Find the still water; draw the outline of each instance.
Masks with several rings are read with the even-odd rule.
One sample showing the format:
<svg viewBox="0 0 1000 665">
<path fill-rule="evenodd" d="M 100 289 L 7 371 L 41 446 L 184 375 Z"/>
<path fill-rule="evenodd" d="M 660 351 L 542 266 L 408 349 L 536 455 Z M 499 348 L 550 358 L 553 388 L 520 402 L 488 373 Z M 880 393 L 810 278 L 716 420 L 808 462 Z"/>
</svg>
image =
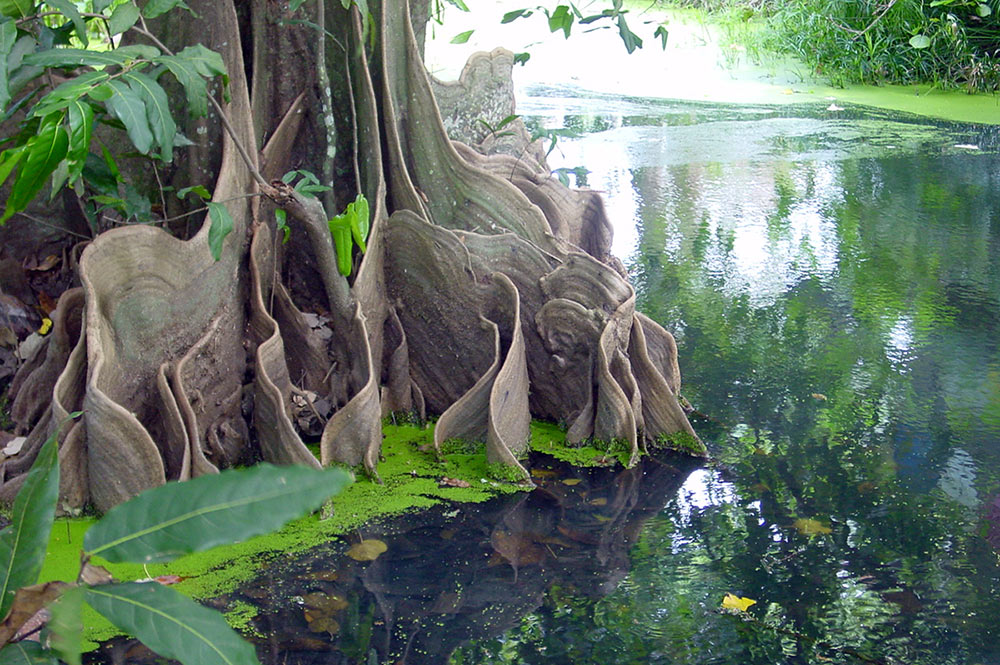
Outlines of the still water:
<svg viewBox="0 0 1000 665">
<path fill-rule="evenodd" d="M 1000 146 L 996 128 L 955 125 L 861 108 L 731 106 L 602 98 L 565 89 L 535 88 L 518 106 L 535 128 L 569 128 L 579 136 L 559 139 L 552 166 L 587 170 L 578 183 L 605 192 L 617 229 L 616 251 L 631 269 L 640 308 L 676 334 L 687 397 L 696 412 L 693 423 L 714 454 L 711 464 L 695 467 L 682 459 L 648 460 L 634 471 L 576 470 L 551 465 L 535 492 L 478 507 L 442 508 L 425 516 L 372 527 L 364 536 L 386 539 L 389 551 L 372 563 L 353 562 L 337 544 L 290 563 L 287 577 L 243 590 L 251 598 L 278 601 L 259 623 L 278 663 L 655 663 L 719 665 L 787 663 L 1000 664 Z M 726 594 L 753 601 L 745 611 L 723 609 Z"/>
</svg>

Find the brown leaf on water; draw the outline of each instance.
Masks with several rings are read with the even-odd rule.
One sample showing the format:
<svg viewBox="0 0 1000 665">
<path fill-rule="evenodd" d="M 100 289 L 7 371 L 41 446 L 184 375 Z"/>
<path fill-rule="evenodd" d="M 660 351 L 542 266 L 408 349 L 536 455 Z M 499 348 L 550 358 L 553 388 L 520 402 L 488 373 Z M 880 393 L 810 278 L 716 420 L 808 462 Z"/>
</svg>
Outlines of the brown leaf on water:
<svg viewBox="0 0 1000 665">
<path fill-rule="evenodd" d="M 530 475 L 535 478 L 545 479 L 546 478 L 553 478 L 558 477 L 559 473 L 555 470 L 547 469 L 534 468 L 530 470 Z"/>
<path fill-rule="evenodd" d="M 60 263 L 60 257 L 53 254 L 50 254 L 40 261 L 36 261 L 33 256 L 27 263 L 30 265 L 26 265 L 25 269 L 29 271 L 40 272 L 44 272 L 50 270 Z"/>
<path fill-rule="evenodd" d="M 816 535 L 833 533 L 831 527 L 816 519 L 810 518 L 800 518 L 795 520 L 793 525 L 800 533 L 811 537 Z"/>
<path fill-rule="evenodd" d="M 591 505 L 598 507 L 607 505 L 608 502 L 606 498 L 601 497 L 590 500 L 588 503 Z"/>
<path fill-rule="evenodd" d="M 84 565 L 79 578 L 79 582 L 89 585 L 94 585 L 107 584 L 113 582 L 114 578 L 108 570 L 98 565 L 92 564 L 88 561 Z"/>
<path fill-rule="evenodd" d="M 387 545 L 382 541 L 375 539 L 365 539 L 359 543 L 355 544 L 346 552 L 347 556 L 357 561 L 374 561 L 383 553 L 387 550 Z"/>
<path fill-rule="evenodd" d="M 60 596 L 63 591 L 72 585 L 57 581 L 25 587 L 18 589 L 9 613 L 0 625 L 0 644 L 5 644 L 21 631 L 22 627 L 33 619 L 40 610 Z M 43 624 L 41 619 L 37 620 L 39 627 Z"/>
<path fill-rule="evenodd" d="M 329 613 L 337 612 L 347 608 L 349 604 L 345 597 L 337 593 L 328 594 L 320 592 L 316 592 L 303 595 L 303 604 L 308 608 L 319 611 Z"/>
<path fill-rule="evenodd" d="M 826 401 L 828 400 L 827 396 L 821 393 L 812 393 L 811 396 L 815 399 L 819 401 Z"/>
<path fill-rule="evenodd" d="M 576 478 L 570 478 L 568 479 L 562 479 L 562 484 L 569 486 L 574 486 L 580 484 L 582 481 L 582 479 Z"/>
<path fill-rule="evenodd" d="M 490 541 L 493 548 L 500 555 L 510 564 L 514 571 L 514 580 L 517 581 L 518 570 L 521 566 L 541 563 L 546 558 L 546 550 L 533 539 L 530 534 L 523 532 L 511 532 L 497 527 L 492 533 Z"/>
<path fill-rule="evenodd" d="M 442 477 L 438 483 L 438 487 L 448 487 L 467 488 L 471 487 L 470 483 L 464 480 L 446 477 Z"/>
<path fill-rule="evenodd" d="M 310 631 L 316 633 L 328 632 L 331 636 L 338 633 L 340 629 L 340 623 L 328 615 L 318 615 L 314 614 L 309 610 L 305 610 L 304 614 Z"/>
</svg>

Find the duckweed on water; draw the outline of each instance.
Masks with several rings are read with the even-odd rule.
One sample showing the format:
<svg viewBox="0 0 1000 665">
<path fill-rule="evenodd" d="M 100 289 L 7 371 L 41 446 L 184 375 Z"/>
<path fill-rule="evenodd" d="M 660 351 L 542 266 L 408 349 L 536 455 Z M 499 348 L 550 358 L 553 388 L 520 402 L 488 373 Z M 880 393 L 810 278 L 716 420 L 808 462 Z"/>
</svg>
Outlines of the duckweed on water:
<svg viewBox="0 0 1000 665">
<path fill-rule="evenodd" d="M 134 564 L 110 564 L 94 556 L 94 563 L 105 566 L 118 580 L 129 581 L 174 574 L 182 579 L 175 588 L 195 598 L 212 598 L 232 590 L 257 575 L 260 569 L 270 562 L 304 550 L 360 528 L 369 521 L 429 507 L 442 501 L 481 502 L 501 494 L 523 491 L 525 486 L 496 480 L 491 473 L 482 448 L 453 449 L 438 459 L 433 449 L 433 429 L 409 425 L 387 425 L 384 429 L 384 438 L 378 471 L 384 485 L 359 474 L 354 482 L 332 500 L 332 509 L 294 521 L 277 532 L 253 538 L 245 542 L 189 555 L 168 563 L 143 566 Z M 56 521 L 53 529 L 40 581 L 75 579 L 79 569 L 79 559 L 84 533 L 96 520 L 90 517 Z M 563 432 L 554 425 L 534 423 L 532 427 L 532 448 L 556 456 L 573 456 L 565 449 Z M 89 650 L 120 632 L 88 608 L 84 616 L 86 631 L 84 648 Z M 246 630 L 253 615 L 250 610 L 232 605 L 226 614 L 237 627 Z M 439 486 L 439 481 L 444 477 L 468 481 L 469 487 Z M 588 453 L 574 450 L 575 456 L 586 464 Z M 598 451 L 589 455 L 595 458 L 603 454 Z"/>
</svg>

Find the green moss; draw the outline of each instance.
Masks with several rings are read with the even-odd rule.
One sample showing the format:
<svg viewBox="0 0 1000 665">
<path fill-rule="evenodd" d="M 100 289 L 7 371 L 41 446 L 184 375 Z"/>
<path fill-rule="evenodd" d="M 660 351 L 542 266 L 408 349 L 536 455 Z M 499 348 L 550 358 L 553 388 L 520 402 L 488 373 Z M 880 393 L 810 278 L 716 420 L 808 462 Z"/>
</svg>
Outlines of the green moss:
<svg viewBox="0 0 1000 665">
<path fill-rule="evenodd" d="M 252 605 L 243 601 L 234 601 L 229 606 L 224 615 L 231 626 L 235 629 L 246 635 L 251 635 L 257 637 L 265 637 L 256 628 L 251 621 L 259 615 L 259 609 Z"/>
<path fill-rule="evenodd" d="M 177 575 L 184 579 L 174 588 L 194 598 L 210 598 L 231 591 L 254 577 L 269 562 L 290 556 L 362 527 L 372 520 L 429 507 L 442 501 L 481 502 L 500 494 L 523 491 L 523 486 L 493 480 L 483 451 L 450 453 L 438 458 L 433 451 L 433 430 L 412 425 L 384 426 L 383 457 L 378 466 L 381 484 L 359 474 L 356 480 L 330 502 L 332 508 L 294 521 L 275 533 L 256 537 L 244 542 L 186 556 L 166 564 L 110 564 L 96 556 L 92 562 L 107 568 L 118 580 L 129 581 L 162 575 Z M 57 520 L 52 532 L 40 581 L 71 580 L 77 577 L 84 532 L 96 520 L 92 518 Z M 86 650 L 96 648 L 97 643 L 121 633 L 95 612 L 87 609 L 84 616 Z M 440 486 L 439 481 L 444 477 L 469 482 L 469 487 Z"/>
<path fill-rule="evenodd" d="M 704 444 L 696 437 L 687 432 L 680 431 L 667 435 L 660 435 L 656 440 L 656 448 L 662 449 L 672 450 L 689 455 L 701 457 L 707 455 L 707 450 Z"/>
<path fill-rule="evenodd" d="M 490 477 L 496 480 L 503 482 L 518 483 L 526 480 L 520 469 L 503 463 L 487 463 L 487 470 Z"/>
<path fill-rule="evenodd" d="M 606 466 L 616 463 L 627 466 L 630 460 L 630 446 L 624 441 L 605 442 L 593 439 L 580 446 L 572 447 L 566 444 L 564 432 L 557 425 L 545 423 L 533 423 L 530 447 L 536 452 L 543 453 L 577 467 L 589 467 Z"/>
</svg>

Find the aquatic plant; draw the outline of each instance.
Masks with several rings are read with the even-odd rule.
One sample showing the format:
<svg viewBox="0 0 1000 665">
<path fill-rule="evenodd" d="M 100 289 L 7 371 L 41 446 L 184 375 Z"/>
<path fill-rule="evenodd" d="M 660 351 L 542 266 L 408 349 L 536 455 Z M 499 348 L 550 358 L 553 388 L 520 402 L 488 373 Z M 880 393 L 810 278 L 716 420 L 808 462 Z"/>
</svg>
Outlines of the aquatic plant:
<svg viewBox="0 0 1000 665">
<path fill-rule="evenodd" d="M 0 661 L 55 664 L 59 658 L 70 665 L 81 664 L 82 611 L 85 604 L 162 655 L 189 665 L 255 665 L 257 660 L 254 648 L 230 628 L 223 616 L 167 586 L 172 581 L 155 579 L 124 583 L 116 582 L 108 571 L 92 562 L 94 556 L 113 562 L 157 563 L 271 531 L 316 508 L 350 482 L 350 474 L 338 469 L 322 470 L 264 465 L 197 478 L 183 484 L 172 483 L 147 491 L 111 510 L 85 533 L 79 574 L 75 582 L 51 581 L 37 585 L 59 497 L 60 477 L 57 431 L 44 443 L 15 500 L 11 525 L 0 533 L 0 615 L 6 616 L 0 627 Z M 41 630 L 45 640 L 31 639 Z"/>
</svg>

